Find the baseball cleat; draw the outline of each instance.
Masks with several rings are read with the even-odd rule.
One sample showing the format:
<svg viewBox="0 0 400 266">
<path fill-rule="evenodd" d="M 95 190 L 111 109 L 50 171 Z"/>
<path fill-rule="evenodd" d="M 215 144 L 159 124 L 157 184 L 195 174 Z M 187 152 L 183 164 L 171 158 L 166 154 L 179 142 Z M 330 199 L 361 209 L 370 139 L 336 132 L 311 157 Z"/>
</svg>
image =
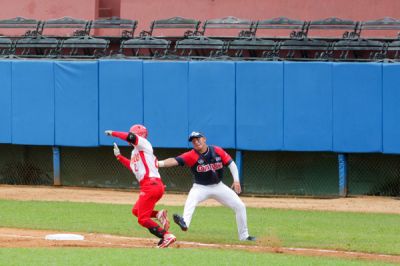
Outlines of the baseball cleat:
<svg viewBox="0 0 400 266">
<path fill-rule="evenodd" d="M 167 216 L 167 210 L 165 210 L 163 209 L 158 212 L 156 216 L 157 220 L 161 223 L 162 226 L 165 231 L 168 231 L 170 227 L 170 223 Z"/>
<path fill-rule="evenodd" d="M 180 227 L 182 231 L 187 231 L 188 229 L 188 228 L 183 218 L 177 214 L 173 214 L 173 219 L 176 224 Z"/>
<path fill-rule="evenodd" d="M 256 241 L 256 237 L 252 236 L 249 236 L 244 240 L 249 241 Z"/>
<path fill-rule="evenodd" d="M 172 234 L 165 234 L 163 238 L 163 239 L 159 240 L 161 241 L 159 242 L 157 247 L 160 248 L 166 248 L 170 245 L 176 241 L 176 237 Z"/>
</svg>

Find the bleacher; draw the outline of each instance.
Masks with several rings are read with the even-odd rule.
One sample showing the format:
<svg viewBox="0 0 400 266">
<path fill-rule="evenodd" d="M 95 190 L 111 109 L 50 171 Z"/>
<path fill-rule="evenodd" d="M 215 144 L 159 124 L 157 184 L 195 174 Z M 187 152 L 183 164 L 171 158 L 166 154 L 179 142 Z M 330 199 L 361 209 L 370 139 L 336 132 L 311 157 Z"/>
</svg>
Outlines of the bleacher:
<svg viewBox="0 0 400 266">
<path fill-rule="evenodd" d="M 17 17 L 0 20 L 0 58 L 53 58 L 57 59 L 82 58 L 96 59 L 101 58 L 123 58 L 191 60 L 276 60 L 319 61 L 398 61 L 400 57 L 400 20 L 388 17 L 369 21 L 356 21 L 338 18 L 329 18 L 321 20 L 309 21 L 296 20 L 284 17 L 253 21 L 253 20 L 230 17 L 202 21 L 188 18 L 176 17 L 152 21 L 147 30 L 136 33 L 138 21 L 134 19 L 125 19 L 113 17 L 107 19 L 87 20 L 67 17 L 42 21 L 28 18 Z"/>
</svg>

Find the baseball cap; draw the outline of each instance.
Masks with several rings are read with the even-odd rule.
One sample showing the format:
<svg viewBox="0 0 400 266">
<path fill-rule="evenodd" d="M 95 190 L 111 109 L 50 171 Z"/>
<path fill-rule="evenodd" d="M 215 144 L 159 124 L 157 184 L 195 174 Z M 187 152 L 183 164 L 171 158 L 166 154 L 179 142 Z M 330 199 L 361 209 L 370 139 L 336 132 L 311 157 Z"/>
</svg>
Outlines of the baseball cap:
<svg viewBox="0 0 400 266">
<path fill-rule="evenodd" d="M 192 141 L 193 138 L 197 138 L 204 137 L 204 136 L 203 134 L 199 132 L 193 131 L 189 136 L 188 141 Z"/>
</svg>

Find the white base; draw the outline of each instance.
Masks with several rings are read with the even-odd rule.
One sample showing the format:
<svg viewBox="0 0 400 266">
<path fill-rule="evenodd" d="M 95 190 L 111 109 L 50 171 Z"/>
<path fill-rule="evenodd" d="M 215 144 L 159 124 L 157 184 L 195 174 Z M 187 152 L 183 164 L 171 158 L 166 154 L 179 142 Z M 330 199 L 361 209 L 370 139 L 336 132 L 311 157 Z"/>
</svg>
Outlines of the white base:
<svg viewBox="0 0 400 266">
<path fill-rule="evenodd" d="M 49 234 L 51 235 L 46 235 L 45 239 L 48 240 L 84 240 L 84 236 L 76 234 Z"/>
</svg>

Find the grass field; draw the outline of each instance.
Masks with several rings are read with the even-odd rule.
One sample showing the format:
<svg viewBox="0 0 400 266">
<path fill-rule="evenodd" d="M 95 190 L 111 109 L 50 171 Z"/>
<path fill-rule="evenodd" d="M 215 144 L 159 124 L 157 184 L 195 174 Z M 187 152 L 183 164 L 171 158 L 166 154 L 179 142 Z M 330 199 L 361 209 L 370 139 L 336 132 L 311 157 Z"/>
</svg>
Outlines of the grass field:
<svg viewBox="0 0 400 266">
<path fill-rule="evenodd" d="M 224 265 L 231 266 L 238 265 L 242 266 L 265 265 L 294 265 L 298 266 L 309 265 L 322 265 L 326 266 L 347 265 L 395 265 L 388 263 L 337 259 L 335 258 L 324 258 L 265 253 L 258 254 L 243 251 L 221 250 L 216 250 L 208 249 L 206 250 L 190 249 L 109 249 L 105 248 L 101 249 L 62 248 L 48 249 L 33 249 L 0 249 L 0 265 L 4 266 L 19 265 L 90 265 L 144 265 L 148 266 L 173 265 L 190 265 L 197 266 Z"/>
<path fill-rule="evenodd" d="M 386 214 L 291 210 L 247 208 L 250 233 L 259 239 L 258 243 L 242 242 L 237 240 L 236 226 L 233 211 L 223 207 L 199 207 L 196 211 L 189 232 L 182 232 L 173 223 L 171 230 L 179 240 L 207 243 L 215 243 L 238 244 L 329 249 L 400 255 L 400 225 L 400 216 L 395 214 Z M 81 248 L 23 249 L 8 249 L 0 249 L 0 265 L 26 265 L 24 259 L 29 258 L 30 265 L 144 265 L 142 260 L 146 258 L 146 265 L 160 265 L 160 261 L 166 260 L 166 265 L 242 265 L 266 265 L 265 261 L 270 265 L 389 265 L 382 262 L 356 261 L 331 258 L 321 258 L 280 254 L 271 254 L 232 250 L 210 249 L 168 249 L 164 250 L 146 249 L 85 249 Z M 131 205 L 86 203 L 25 201 L 0 200 L 0 227 L 47 229 L 69 232 L 86 232 L 152 238 L 148 231 L 139 226 L 134 218 L 130 213 Z M 158 206 L 158 208 L 167 208 L 170 214 L 175 212 L 182 213 L 182 207 Z"/>
</svg>

